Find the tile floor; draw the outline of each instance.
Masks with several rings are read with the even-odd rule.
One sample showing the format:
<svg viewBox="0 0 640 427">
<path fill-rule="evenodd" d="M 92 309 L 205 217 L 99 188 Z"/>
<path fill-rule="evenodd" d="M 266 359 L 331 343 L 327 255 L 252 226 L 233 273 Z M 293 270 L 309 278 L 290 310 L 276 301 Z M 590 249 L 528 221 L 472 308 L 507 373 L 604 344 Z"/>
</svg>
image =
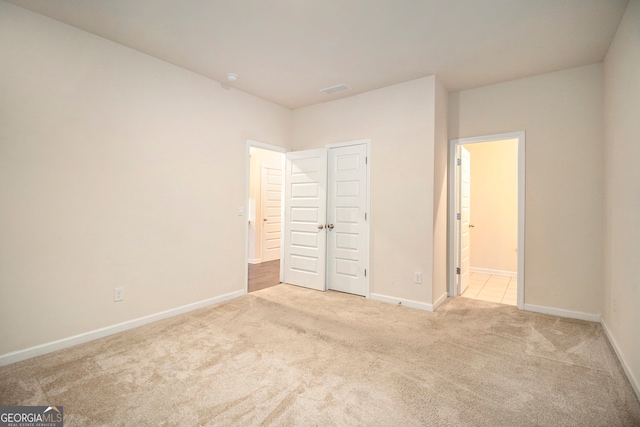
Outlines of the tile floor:
<svg viewBox="0 0 640 427">
<path fill-rule="evenodd" d="M 517 306 L 517 278 L 509 276 L 496 275 L 477 273 L 470 273 L 470 284 L 461 296 L 468 298 Z"/>
</svg>

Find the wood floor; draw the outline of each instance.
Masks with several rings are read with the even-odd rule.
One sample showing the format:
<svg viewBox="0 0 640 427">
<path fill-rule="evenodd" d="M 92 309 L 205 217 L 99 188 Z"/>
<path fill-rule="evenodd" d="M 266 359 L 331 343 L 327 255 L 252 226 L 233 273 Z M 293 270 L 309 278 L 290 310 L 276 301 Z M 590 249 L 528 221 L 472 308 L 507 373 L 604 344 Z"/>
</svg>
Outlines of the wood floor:
<svg viewBox="0 0 640 427">
<path fill-rule="evenodd" d="M 252 292 L 267 288 L 279 284 L 279 276 L 280 260 L 275 260 L 266 262 L 258 264 L 248 264 L 248 292 Z"/>
</svg>

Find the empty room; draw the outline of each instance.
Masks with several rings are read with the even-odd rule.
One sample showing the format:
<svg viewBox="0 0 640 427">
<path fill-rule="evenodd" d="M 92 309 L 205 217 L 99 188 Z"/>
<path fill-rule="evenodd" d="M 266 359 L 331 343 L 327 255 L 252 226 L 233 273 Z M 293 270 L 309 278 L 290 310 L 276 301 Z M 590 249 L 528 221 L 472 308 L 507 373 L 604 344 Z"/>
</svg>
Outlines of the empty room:
<svg viewBox="0 0 640 427">
<path fill-rule="evenodd" d="M 640 234 L 633 221 L 640 216 L 640 173 L 633 160 L 640 155 L 640 0 L 370 0 L 344 1 L 0 0 L 0 426 L 36 415 L 68 426 L 339 425 L 539 425 L 640 426 Z M 508 140 L 509 175 L 499 171 L 506 162 L 480 147 Z M 508 203 L 496 188 L 510 192 Z"/>
</svg>

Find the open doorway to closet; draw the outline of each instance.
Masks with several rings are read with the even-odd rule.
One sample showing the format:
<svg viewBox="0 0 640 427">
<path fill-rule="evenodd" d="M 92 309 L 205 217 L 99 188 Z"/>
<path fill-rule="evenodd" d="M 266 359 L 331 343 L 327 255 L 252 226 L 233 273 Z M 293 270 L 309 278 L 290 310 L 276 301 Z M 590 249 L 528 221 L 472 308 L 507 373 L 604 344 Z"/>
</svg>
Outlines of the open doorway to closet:
<svg viewBox="0 0 640 427">
<path fill-rule="evenodd" d="M 449 296 L 458 296 L 523 307 L 524 296 L 524 132 L 513 133 L 455 140 L 451 141 L 452 171 L 450 178 L 450 258 L 454 269 L 451 273 Z"/>
<path fill-rule="evenodd" d="M 247 292 L 252 292 L 276 285 L 282 281 L 281 266 L 283 218 L 283 204 L 284 188 L 283 175 L 285 158 L 283 149 L 255 142 L 248 141 L 248 188 L 247 211 Z"/>
</svg>

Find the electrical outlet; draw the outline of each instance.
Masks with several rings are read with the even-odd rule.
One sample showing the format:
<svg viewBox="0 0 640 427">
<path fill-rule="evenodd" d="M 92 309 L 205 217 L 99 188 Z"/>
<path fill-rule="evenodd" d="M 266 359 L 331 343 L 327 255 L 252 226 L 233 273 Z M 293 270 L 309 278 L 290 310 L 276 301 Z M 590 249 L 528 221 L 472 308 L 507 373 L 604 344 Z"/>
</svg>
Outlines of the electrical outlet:
<svg viewBox="0 0 640 427">
<path fill-rule="evenodd" d="M 415 272 L 414 275 L 414 283 L 419 284 L 423 283 L 422 282 L 422 273 L 420 272 Z"/>
<path fill-rule="evenodd" d="M 114 302 L 116 302 L 123 301 L 124 297 L 124 288 L 120 287 L 114 289 Z"/>
</svg>

